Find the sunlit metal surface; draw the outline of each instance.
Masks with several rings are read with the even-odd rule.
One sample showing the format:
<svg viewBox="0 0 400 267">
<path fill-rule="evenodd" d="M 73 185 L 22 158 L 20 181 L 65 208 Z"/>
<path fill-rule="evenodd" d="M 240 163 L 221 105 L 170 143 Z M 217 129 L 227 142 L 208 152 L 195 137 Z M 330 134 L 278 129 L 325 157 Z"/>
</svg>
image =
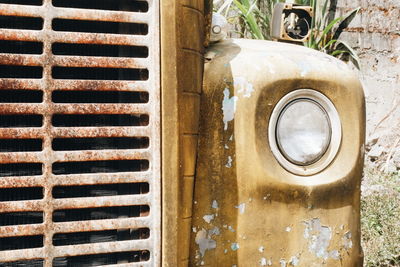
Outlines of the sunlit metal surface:
<svg viewBox="0 0 400 267">
<path fill-rule="evenodd" d="M 8 96 L 0 98 L 0 194 L 8 196 L 0 200 L 0 265 L 5 262 L 29 266 L 64 266 L 81 262 L 95 266 L 99 265 L 138 266 L 158 266 L 160 262 L 160 148 L 159 45 L 158 0 L 139 1 L 135 0 L 105 1 L 87 1 L 88 6 L 79 6 L 79 1 L 43 0 L 31 1 L 31 5 L 25 5 L 25 1 L 16 1 L 11 4 L 0 4 L 0 94 Z M 93 92 L 93 97 L 82 96 L 69 100 L 68 92 Z M 130 101 L 125 101 L 120 92 L 137 92 Z M 124 142 L 119 138 L 147 137 L 149 141 L 141 145 L 143 138 Z M 55 139 L 65 140 L 65 146 L 55 150 Z M 33 101 L 33 94 L 39 91 L 43 92 L 40 101 Z M 64 50 L 55 51 L 55 44 L 66 44 Z M 81 147 L 69 149 L 71 143 L 82 142 Z M 56 101 L 53 92 L 65 94 Z M 129 145 L 129 142 L 140 142 L 135 146 Z M 26 96 L 16 93 L 21 91 L 26 92 Z M 140 51 L 133 57 L 132 51 Z M 1 245 L 8 243 L 16 246 Z"/>
</svg>

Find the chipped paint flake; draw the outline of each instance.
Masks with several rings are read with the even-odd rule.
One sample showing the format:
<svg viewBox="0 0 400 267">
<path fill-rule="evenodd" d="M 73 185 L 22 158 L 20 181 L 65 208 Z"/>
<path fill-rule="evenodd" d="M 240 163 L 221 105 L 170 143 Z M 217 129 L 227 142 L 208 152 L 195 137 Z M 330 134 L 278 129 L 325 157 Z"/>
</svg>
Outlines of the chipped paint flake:
<svg viewBox="0 0 400 267">
<path fill-rule="evenodd" d="M 205 215 L 203 216 L 204 222 L 205 220 L 208 224 L 209 223 L 214 219 L 214 214 L 209 214 L 211 215 Z"/>
<path fill-rule="evenodd" d="M 340 253 L 336 250 L 331 251 L 329 253 L 329 257 L 335 260 L 339 260 L 341 258 Z"/>
<path fill-rule="evenodd" d="M 263 257 L 262 257 L 259 262 L 260 266 L 267 266 L 267 259 Z"/>
<path fill-rule="evenodd" d="M 237 206 L 234 207 L 238 209 L 240 214 L 243 214 L 245 212 L 246 204 L 244 203 L 242 203 Z"/>
<path fill-rule="evenodd" d="M 308 247 L 310 252 L 315 254 L 317 258 L 322 258 L 326 261 L 328 258 L 337 259 L 336 254 L 328 251 L 328 247 L 329 247 L 332 236 L 332 232 L 330 227 L 325 226 L 321 225 L 320 218 L 315 218 L 308 221 L 305 221 L 304 224 L 306 227 L 304 231 L 304 238 L 308 240 Z"/>
<path fill-rule="evenodd" d="M 214 241 L 204 228 L 203 229 L 197 232 L 195 240 L 196 243 L 199 247 L 201 257 L 204 257 L 206 251 L 209 250 L 215 249 L 217 245 L 215 239 Z"/>
<path fill-rule="evenodd" d="M 195 234 L 197 232 L 197 228 L 196 227 L 192 227 L 192 230 Z"/>
<path fill-rule="evenodd" d="M 217 227 L 212 228 L 214 229 L 209 230 L 209 234 L 210 236 L 215 235 L 220 235 L 220 229 Z"/>
<path fill-rule="evenodd" d="M 224 254 L 227 254 L 228 250 L 229 249 L 224 249 Z"/>
<path fill-rule="evenodd" d="M 232 251 L 237 251 L 240 247 L 238 243 L 232 243 L 231 246 Z"/>
<path fill-rule="evenodd" d="M 345 233 L 342 238 L 342 241 L 344 248 L 348 250 L 352 248 L 353 246 L 352 239 L 352 235 L 350 231 L 349 231 Z"/>
<path fill-rule="evenodd" d="M 224 96 L 223 103 L 222 101 L 223 118 L 224 126 L 224 130 L 227 130 L 228 128 L 228 122 L 233 120 L 234 118 L 235 113 L 236 109 L 236 103 L 238 98 L 239 97 L 235 96 L 230 97 L 230 92 L 228 88 L 225 88 L 223 92 Z"/>
<path fill-rule="evenodd" d="M 286 227 L 285 231 L 287 232 L 291 232 L 291 227 L 287 226 L 289 227 Z"/>
<path fill-rule="evenodd" d="M 240 77 L 235 77 L 233 78 L 234 82 L 234 86 L 237 90 L 238 93 L 243 95 L 243 97 L 250 98 L 254 90 L 254 88 L 252 84 L 248 82 L 248 80 L 244 77 L 242 77 L 238 76 Z"/>
<path fill-rule="evenodd" d="M 260 246 L 258 250 L 260 253 L 263 253 L 265 249 L 263 246 Z"/>
<path fill-rule="evenodd" d="M 229 147 L 226 143 L 224 146 L 225 149 L 229 149 Z"/>
<path fill-rule="evenodd" d="M 284 259 L 280 259 L 279 264 L 280 262 L 281 267 L 286 267 L 287 265 L 286 260 Z"/>
<path fill-rule="evenodd" d="M 232 226 L 228 226 L 228 228 L 231 232 L 235 232 L 234 228 Z"/>
<path fill-rule="evenodd" d="M 292 256 L 289 262 L 290 265 L 294 266 L 298 266 L 300 260 L 299 259 L 297 256 Z"/>
<path fill-rule="evenodd" d="M 228 156 L 227 162 L 225 166 L 225 167 L 230 168 L 232 167 L 232 164 L 233 160 L 231 156 Z"/>
<path fill-rule="evenodd" d="M 212 208 L 214 209 L 218 209 L 219 208 L 218 203 L 216 200 L 213 200 L 212 204 Z"/>
</svg>

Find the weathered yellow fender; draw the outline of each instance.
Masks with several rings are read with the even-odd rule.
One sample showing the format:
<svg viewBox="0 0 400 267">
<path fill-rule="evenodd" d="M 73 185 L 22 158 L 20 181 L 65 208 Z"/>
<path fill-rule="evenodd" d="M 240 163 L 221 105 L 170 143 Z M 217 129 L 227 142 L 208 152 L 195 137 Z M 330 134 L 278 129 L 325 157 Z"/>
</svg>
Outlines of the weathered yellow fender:
<svg viewBox="0 0 400 267">
<path fill-rule="evenodd" d="M 212 45 L 206 55 L 203 92 L 201 101 L 199 145 L 195 184 L 192 225 L 190 266 L 361 266 L 363 257 L 360 242 L 360 184 L 363 164 L 365 131 L 365 102 L 362 87 L 356 75 L 342 62 L 325 54 L 300 46 L 274 42 L 250 40 L 229 40 Z M 299 89 L 308 89 L 329 99 L 337 111 L 339 123 L 336 127 L 336 148 L 317 162 L 298 171 L 287 168 L 277 160 L 271 146 L 269 130 L 274 110 L 282 98 Z"/>
</svg>

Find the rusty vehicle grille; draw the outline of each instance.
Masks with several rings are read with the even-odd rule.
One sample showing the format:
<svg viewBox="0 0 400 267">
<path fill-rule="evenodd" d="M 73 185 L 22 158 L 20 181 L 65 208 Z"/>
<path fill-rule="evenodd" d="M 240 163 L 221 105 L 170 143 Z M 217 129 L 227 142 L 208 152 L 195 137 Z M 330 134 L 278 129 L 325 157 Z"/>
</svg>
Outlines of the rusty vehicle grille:
<svg viewBox="0 0 400 267">
<path fill-rule="evenodd" d="M 0 0 L 0 266 L 94 266 L 107 265 L 130 266 L 156 266 L 160 264 L 161 215 L 160 168 L 160 125 L 159 46 L 159 0 Z"/>
</svg>

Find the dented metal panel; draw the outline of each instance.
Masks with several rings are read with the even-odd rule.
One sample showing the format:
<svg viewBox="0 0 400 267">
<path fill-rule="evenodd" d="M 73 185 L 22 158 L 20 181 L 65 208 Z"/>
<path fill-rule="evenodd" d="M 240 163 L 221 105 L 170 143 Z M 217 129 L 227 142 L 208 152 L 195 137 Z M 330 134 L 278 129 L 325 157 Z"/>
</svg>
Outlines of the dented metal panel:
<svg viewBox="0 0 400 267">
<path fill-rule="evenodd" d="M 95 1 L 87 8 L 54 7 L 55 0 L 43 0 L 42 5 L 0 4 L 0 41 L 10 42 L 9 46 L 23 47 L 20 52 L 10 53 L 0 46 L 0 94 L 10 93 L 10 101 L 4 102 L 0 96 L 0 148 L 10 140 L 40 139 L 42 147 L 41 151 L 32 151 L 19 145 L 11 146 L 12 151 L 0 150 L 0 194 L 7 194 L 6 201 L 0 201 L 0 267 L 4 264 L 34 266 L 69 266 L 81 261 L 92 266 L 104 265 L 117 266 L 159 266 L 161 245 L 160 137 L 159 34 L 159 0 L 131 1 L 131 5 L 141 5 L 137 12 L 123 7 L 128 1 L 110 1 L 113 10 L 104 8 Z M 148 97 L 135 99 L 128 103 L 122 99 L 111 103 L 103 101 L 104 95 L 98 97 L 100 101 L 77 103 L 70 101 L 59 103 L 54 101 L 54 91 L 61 92 L 92 92 L 96 100 L 96 92 L 108 92 L 118 99 L 118 92 L 146 92 Z M 73 150 L 65 149 L 54 151 L 54 138 L 63 138 L 79 142 L 93 141 L 95 145 L 88 149 Z M 17 99 L 13 92 L 26 90 L 29 99 L 29 92 L 40 89 L 43 93 L 40 103 L 26 103 Z M 134 148 L 125 148 L 118 137 L 147 137 L 149 141 Z M 33 192 L 21 201 L 18 197 L 26 188 L 42 187 L 42 194 Z M 55 43 L 84 45 L 61 51 L 54 53 Z M 129 55 L 124 46 L 134 50 L 141 46 L 146 48 L 147 54 Z M 36 42 L 43 46 L 41 52 L 32 48 L 31 44 L 25 42 Z M 1 244 L 13 241 L 17 247 L 11 250 Z M 37 236 L 37 240 L 25 248 L 29 236 Z M 111 138 L 107 146 L 101 138 Z M 116 53 L 110 55 L 110 44 Z M 57 195 L 54 191 L 61 186 Z M 77 186 L 73 191 L 67 188 Z M 63 245 L 57 245 L 60 239 Z"/>
</svg>

